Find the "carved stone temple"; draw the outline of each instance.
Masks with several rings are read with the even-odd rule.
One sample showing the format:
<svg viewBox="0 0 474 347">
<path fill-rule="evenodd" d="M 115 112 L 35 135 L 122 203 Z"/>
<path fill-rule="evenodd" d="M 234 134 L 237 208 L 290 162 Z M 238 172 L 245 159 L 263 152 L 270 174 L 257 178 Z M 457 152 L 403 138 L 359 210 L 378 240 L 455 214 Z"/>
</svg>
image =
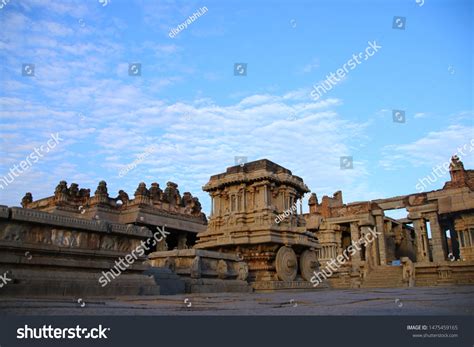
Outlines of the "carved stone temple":
<svg viewBox="0 0 474 347">
<path fill-rule="evenodd" d="M 89 189 L 79 188 L 78 184 L 60 181 L 52 196 L 36 200 L 27 192 L 21 202 L 22 207 L 0 206 L 0 274 L 6 274 L 12 280 L 0 289 L 0 295 L 35 296 L 95 296 L 171 294 L 187 292 L 244 292 L 289 289 L 317 290 L 321 288 L 354 288 L 428 286 L 474 283 L 474 170 L 466 170 L 458 157 L 452 157 L 450 168 L 450 180 L 439 190 L 360 202 L 344 203 L 342 191 L 319 199 L 315 193 L 309 196 L 309 212 L 303 214 L 301 200 L 310 191 L 301 178 L 282 166 L 265 159 L 227 168 L 225 172 L 212 176 L 202 189 L 210 194 L 212 208 L 209 218 L 202 212 L 200 201 L 189 192 L 180 194 L 177 183 L 168 182 L 163 191 L 157 183 L 140 183 L 132 196 L 122 190 L 110 197 L 106 182 L 100 181 L 92 196 Z M 105 287 L 101 287 L 98 280 L 117 264 L 117 260 L 127 258 L 139 245 L 150 243 L 159 228 L 164 228 L 169 232 L 165 239 L 149 247 L 125 270 Z M 377 231 L 378 237 L 354 253 L 316 288 L 311 283 L 312 277 L 347 252 L 353 244 L 373 231 Z M 394 219 L 385 215 L 387 210 L 406 208 L 407 218 Z"/>
<path fill-rule="evenodd" d="M 211 194 L 212 208 L 207 230 L 199 234 L 199 238 L 195 247 L 199 249 L 210 249 L 225 253 L 238 253 L 249 266 L 249 281 L 257 282 L 254 287 L 258 289 L 290 288 L 307 286 L 310 278 L 318 263 L 316 250 L 321 247 L 315 234 L 307 231 L 305 219 L 302 213 L 296 211 L 303 196 L 309 190 L 300 177 L 293 175 L 291 171 L 265 159 L 242 165 L 231 167 L 224 173 L 212 176 L 203 189 Z M 286 218 L 278 219 L 285 211 L 291 211 Z"/>
</svg>

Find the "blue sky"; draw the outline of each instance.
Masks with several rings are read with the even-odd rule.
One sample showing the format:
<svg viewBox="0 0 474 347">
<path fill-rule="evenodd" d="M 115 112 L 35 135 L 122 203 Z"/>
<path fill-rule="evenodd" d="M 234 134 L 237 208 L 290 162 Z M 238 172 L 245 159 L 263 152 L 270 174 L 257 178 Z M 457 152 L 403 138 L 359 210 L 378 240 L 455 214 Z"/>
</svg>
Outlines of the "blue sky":
<svg viewBox="0 0 474 347">
<path fill-rule="evenodd" d="M 413 193 L 418 180 L 432 173 L 432 168 L 447 161 L 459 146 L 467 145 L 466 155 L 462 157 L 466 168 L 474 168 L 471 141 L 474 137 L 472 100 L 473 6 L 471 1 L 303 1 L 91 1 L 12 1 L 0 8 L 0 57 L 2 61 L 0 69 L 0 179 L 55 133 L 64 140 L 0 191 L 0 204 L 18 205 L 25 192 L 30 191 L 35 199 L 51 195 L 60 179 L 94 190 L 101 179 L 106 180 L 112 197 L 122 188 L 132 196 L 139 182 L 159 182 L 163 188 L 168 180 L 178 183 L 181 192 L 189 191 L 200 199 L 207 214 L 209 210 L 209 198 L 201 189 L 211 175 L 222 172 L 234 163 L 234 156 L 247 156 L 249 161 L 267 158 L 294 171 L 320 197 L 342 190 L 345 202 L 357 201 Z M 344 79 L 316 101 L 310 95 L 312 88 L 374 41 L 383 48 L 349 72 Z M 209 10 L 172 39 L 168 33 L 203 6 Z M 120 171 L 152 146 L 157 148 L 123 177 L 119 177 Z M 353 169 L 340 170 L 340 156 L 353 156 Z M 393 109 L 406 111 L 406 123 L 395 123 L 392 118 Z M 393 16 L 406 17 L 405 30 L 392 29 Z M 234 63 L 247 63 L 247 76 L 234 76 Z M 141 63 L 141 76 L 128 76 L 129 63 Z M 34 64 L 34 76 L 22 76 L 22 64 Z M 426 189 L 440 189 L 447 178 L 446 174 Z"/>
</svg>

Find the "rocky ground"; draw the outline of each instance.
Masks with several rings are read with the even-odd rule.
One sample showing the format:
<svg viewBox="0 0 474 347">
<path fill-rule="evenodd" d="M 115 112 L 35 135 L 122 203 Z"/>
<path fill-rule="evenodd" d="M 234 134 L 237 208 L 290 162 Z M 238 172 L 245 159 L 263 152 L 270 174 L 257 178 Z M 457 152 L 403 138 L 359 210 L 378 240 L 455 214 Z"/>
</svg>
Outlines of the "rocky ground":
<svg viewBox="0 0 474 347">
<path fill-rule="evenodd" d="M 109 298 L 69 298 L 49 299 L 39 298 L 24 299 L 0 297 L 0 314 L 41 315 L 474 315 L 474 286 L 447 286 L 445 287 L 424 287 L 397 289 L 364 289 L 300 291 L 284 291 L 269 293 L 225 293 L 193 294 L 165 296 L 152 296 Z"/>
</svg>

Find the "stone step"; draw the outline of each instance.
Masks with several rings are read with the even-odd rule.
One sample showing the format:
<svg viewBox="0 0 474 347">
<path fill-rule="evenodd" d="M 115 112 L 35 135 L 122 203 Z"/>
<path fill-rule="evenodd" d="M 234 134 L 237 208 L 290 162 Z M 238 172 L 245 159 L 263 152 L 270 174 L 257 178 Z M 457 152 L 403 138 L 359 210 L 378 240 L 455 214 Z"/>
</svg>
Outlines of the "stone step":
<svg viewBox="0 0 474 347">
<path fill-rule="evenodd" d="M 380 280 L 366 279 L 365 279 L 364 283 L 402 283 L 404 282 L 400 279 L 401 280 L 388 280 L 384 281 Z"/>
<path fill-rule="evenodd" d="M 400 280 L 386 281 L 381 281 L 368 279 L 367 281 L 367 278 L 364 282 L 364 283 L 381 284 L 400 284 L 404 282 Z"/>
<path fill-rule="evenodd" d="M 159 285 L 160 291 L 160 295 L 165 295 L 184 294 L 186 285 L 185 281 L 179 276 L 169 268 L 163 268 L 153 267 L 145 271 L 145 274 L 149 276 L 153 276 L 155 282 Z"/>
<path fill-rule="evenodd" d="M 378 267 L 372 270 L 363 281 L 361 285 L 362 288 L 398 288 L 407 286 L 403 281 L 402 276 L 402 267 L 382 266 L 384 267 Z"/>
</svg>

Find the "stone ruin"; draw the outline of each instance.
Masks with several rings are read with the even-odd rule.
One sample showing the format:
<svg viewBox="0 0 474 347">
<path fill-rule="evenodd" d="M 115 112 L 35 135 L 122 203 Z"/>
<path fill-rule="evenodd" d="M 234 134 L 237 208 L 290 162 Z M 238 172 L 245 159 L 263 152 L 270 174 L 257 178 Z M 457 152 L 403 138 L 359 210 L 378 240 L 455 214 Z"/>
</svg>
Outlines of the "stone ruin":
<svg viewBox="0 0 474 347">
<path fill-rule="evenodd" d="M 320 244 L 315 234 L 307 231 L 304 217 L 297 207 L 303 196 L 309 190 L 300 177 L 293 175 L 291 171 L 265 159 L 242 165 L 231 167 L 224 173 L 212 176 L 210 181 L 202 188 L 211 195 L 212 208 L 207 231 L 200 233 L 195 248 L 216 250 L 220 252 L 239 254 L 249 266 L 249 279 L 255 289 L 301 288 L 309 285 L 309 280 L 318 263 L 317 254 Z M 280 215 L 287 215 L 287 218 L 276 218 Z"/>
<path fill-rule="evenodd" d="M 0 273 L 8 273 L 14 281 L 0 290 L 7 295 L 105 295 L 175 293 L 182 292 L 239 291 L 313 288 L 310 279 L 331 261 L 341 255 L 351 244 L 374 229 L 381 232 L 375 241 L 365 246 L 329 277 L 325 279 L 323 287 L 341 288 L 360 287 L 398 287 L 474 283 L 474 170 L 465 170 L 459 158 L 453 156 L 450 167 L 451 179 L 439 190 L 360 202 L 344 203 L 340 190 L 331 197 L 323 196 L 321 202 L 313 192 L 309 199 L 309 213 L 302 214 L 301 199 L 309 190 L 302 179 L 283 167 L 265 159 L 231 167 L 223 173 L 212 176 L 203 189 L 211 195 L 212 207 L 209 222 L 202 210 L 199 200 L 188 192 L 181 195 L 175 182 L 168 182 L 164 192 L 156 182 L 148 188 L 144 182 L 139 184 L 132 198 L 121 189 L 115 198 L 109 196 L 106 182 L 101 181 L 92 197 L 90 190 L 61 181 L 52 196 L 35 201 L 31 193 L 26 193 L 21 202 L 23 208 L 0 206 Z M 98 286 L 98 277 L 113 266 L 115 260 L 128 254 L 139 244 L 150 240 L 158 227 L 166 226 L 169 235 L 138 260 L 117 279 L 104 288 Z M 406 218 L 394 219 L 385 215 L 386 210 L 405 208 L 408 213 Z"/>
<path fill-rule="evenodd" d="M 371 228 L 382 232 L 375 242 L 354 255 L 328 282 L 334 287 L 386 286 L 391 287 L 402 285 L 402 269 L 388 266 L 399 263 L 414 263 L 416 280 L 406 279 L 406 283 L 428 284 L 459 283 L 474 283 L 474 184 L 474 170 L 467 170 L 455 155 L 451 160 L 450 169 L 451 180 L 445 183 L 443 189 L 383 199 L 344 204 L 341 191 L 336 192 L 333 197 L 324 196 L 320 203 L 315 193 L 310 196 L 309 203 L 310 211 L 305 217 L 308 230 L 317 234 L 322 247 L 318 254 L 318 258 L 323 265 L 341 254 L 353 241 L 361 238 Z M 407 218 L 398 220 L 385 216 L 384 211 L 405 208 L 408 214 Z M 431 234 L 431 239 L 428 234 L 428 224 Z"/>
<path fill-rule="evenodd" d="M 0 273 L 6 273 L 11 282 L 0 289 L 2 294 L 30 297 L 39 296 L 96 296 L 119 295 L 159 294 L 159 289 L 154 280 L 142 274 L 148 267 L 145 256 L 139 257 L 135 263 L 122 275 L 105 287 L 101 287 L 98 281 L 102 271 L 107 271 L 114 266 L 114 260 L 124 257 L 144 241 L 153 236 L 149 229 L 137 226 L 112 223 L 102 220 L 88 220 L 24 208 L 0 206 Z"/>
<path fill-rule="evenodd" d="M 160 245 L 161 250 L 183 249 L 191 247 L 195 242 L 197 233 L 206 229 L 207 220 L 198 198 L 192 196 L 191 192 L 185 192 L 181 197 L 177 183 L 168 182 L 164 191 L 160 188 L 159 184 L 154 181 L 148 189 L 145 183 L 141 182 L 135 191 L 132 199 L 124 190 L 119 190 L 115 198 L 109 195 L 106 181 L 100 181 L 93 196 L 90 196 L 90 189 L 79 189 L 78 184 L 72 183 L 68 188 L 67 181 L 61 181 L 57 186 L 53 196 L 34 201 L 31 193 L 26 193 L 22 201 L 22 207 L 67 216 L 91 220 L 104 220 L 115 223 L 143 226 L 156 231 L 156 227 L 166 226 L 171 233 L 165 242 Z"/>
</svg>

